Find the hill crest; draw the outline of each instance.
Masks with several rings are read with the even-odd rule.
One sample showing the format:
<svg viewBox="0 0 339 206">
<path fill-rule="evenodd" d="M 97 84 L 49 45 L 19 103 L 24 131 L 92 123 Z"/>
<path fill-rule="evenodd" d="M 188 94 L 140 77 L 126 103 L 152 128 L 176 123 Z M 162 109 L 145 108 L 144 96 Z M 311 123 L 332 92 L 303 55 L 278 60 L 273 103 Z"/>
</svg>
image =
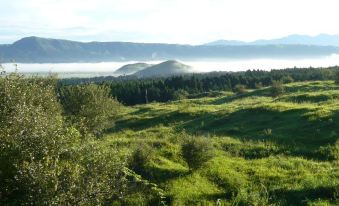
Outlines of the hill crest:
<svg viewBox="0 0 339 206">
<path fill-rule="evenodd" d="M 184 64 L 175 60 L 169 60 L 164 62 L 163 62 L 146 68 L 142 70 L 135 73 L 136 76 L 142 78 L 147 77 L 162 76 L 160 77 L 176 75 L 181 74 L 192 73 L 192 67 Z"/>
</svg>

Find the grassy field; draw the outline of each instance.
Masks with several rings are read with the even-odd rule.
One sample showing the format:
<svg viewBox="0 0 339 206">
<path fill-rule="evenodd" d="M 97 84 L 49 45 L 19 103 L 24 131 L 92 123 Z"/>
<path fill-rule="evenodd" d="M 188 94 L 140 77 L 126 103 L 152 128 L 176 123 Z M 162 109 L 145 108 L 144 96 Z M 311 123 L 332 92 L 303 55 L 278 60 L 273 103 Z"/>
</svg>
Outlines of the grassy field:
<svg viewBox="0 0 339 206">
<path fill-rule="evenodd" d="M 119 146 L 121 154 L 129 156 L 138 145 L 148 144 L 154 153 L 152 160 L 147 164 L 147 168 L 143 178 L 158 185 L 165 193 L 167 204 L 172 205 L 215 205 L 218 198 L 222 205 L 339 205 L 339 86 L 330 81 L 320 82 L 293 83 L 285 85 L 285 93 L 279 97 L 271 98 L 269 88 L 253 90 L 241 95 L 225 92 L 216 97 L 207 97 L 177 101 L 166 103 L 155 103 L 132 107 L 124 107 L 115 127 L 103 138 L 99 142 L 103 148 L 109 150 L 115 145 Z M 189 170 L 186 162 L 182 159 L 180 145 L 185 138 L 204 136 L 214 144 L 214 157 L 197 170 Z M 144 198 L 141 196 L 130 199 Z"/>
</svg>

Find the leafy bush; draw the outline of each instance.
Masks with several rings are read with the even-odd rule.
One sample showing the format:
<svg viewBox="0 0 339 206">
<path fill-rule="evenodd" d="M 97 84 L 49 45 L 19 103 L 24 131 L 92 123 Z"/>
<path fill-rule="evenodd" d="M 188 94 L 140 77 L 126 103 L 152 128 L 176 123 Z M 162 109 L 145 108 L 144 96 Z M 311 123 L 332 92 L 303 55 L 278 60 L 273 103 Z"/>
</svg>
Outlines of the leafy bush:
<svg viewBox="0 0 339 206">
<path fill-rule="evenodd" d="M 294 79 L 289 75 L 282 77 L 281 81 L 286 84 L 286 83 L 290 83 L 294 82 Z"/>
<path fill-rule="evenodd" d="M 149 145 L 143 144 L 141 144 L 134 150 L 130 159 L 129 164 L 130 168 L 139 174 L 144 175 L 146 174 L 146 168 L 147 164 L 149 164 L 152 159 L 154 155 L 152 149 Z"/>
<path fill-rule="evenodd" d="M 125 166 L 125 162 L 119 155 L 119 151 L 115 148 L 110 150 L 106 150 L 99 146 L 94 142 L 81 142 L 83 146 L 79 146 L 73 151 L 71 153 L 68 158 L 64 157 L 60 167 L 59 182 L 60 187 L 58 191 L 58 195 L 59 205 L 100 205 L 104 203 L 111 205 L 110 203 L 121 200 L 124 195 L 128 194 L 131 187 L 127 181 L 127 175 Z"/>
<path fill-rule="evenodd" d="M 273 97 L 277 97 L 283 94 L 284 93 L 284 89 L 283 85 L 281 81 L 272 81 L 271 92 L 271 96 Z"/>
<path fill-rule="evenodd" d="M 173 95 L 173 99 L 175 100 L 179 100 L 186 99 L 189 95 L 189 94 L 186 90 L 180 89 L 176 91 L 174 91 Z"/>
<path fill-rule="evenodd" d="M 69 136 L 63 126 L 60 106 L 55 95 L 54 85 L 55 81 L 51 79 L 28 79 L 16 74 L 12 74 L 0 79 L 0 177 L 1 181 L 0 190 L 0 196 L 5 198 L 4 201 L 9 200 L 14 201 L 14 204 L 43 204 L 51 200 L 55 193 L 58 187 L 58 167 L 59 157 L 65 148 Z"/>
<path fill-rule="evenodd" d="M 190 138 L 185 141 L 182 145 L 181 147 L 182 153 L 182 155 L 184 159 L 187 163 L 190 169 L 197 169 L 200 167 L 207 161 L 213 157 L 213 147 L 211 143 L 207 138 L 196 137 L 194 138 Z"/>
<path fill-rule="evenodd" d="M 104 151 L 90 142 L 80 141 L 80 134 L 75 128 L 67 128 L 63 121 L 61 105 L 58 103 L 55 91 L 55 79 L 25 78 L 16 74 L 0 77 L 0 177 L 1 181 L 0 188 L 0 205 L 97 205 L 119 199 L 124 194 L 127 187 L 125 179 L 124 162 L 117 154 L 117 150 Z"/>
<path fill-rule="evenodd" d="M 115 100 L 111 98 L 110 93 L 110 89 L 105 86 L 100 86 L 92 84 L 87 85 L 83 85 L 71 86 L 61 88 L 60 95 L 61 102 L 64 108 L 64 111 L 68 119 L 76 128 L 80 130 L 82 134 L 92 133 L 96 135 L 100 135 L 102 131 L 111 127 L 114 125 L 114 120 L 117 115 L 119 107 L 119 103 Z"/>
<path fill-rule="evenodd" d="M 234 88 L 234 92 L 238 94 L 243 94 L 247 92 L 246 90 L 246 86 L 241 84 L 237 84 Z"/>
</svg>

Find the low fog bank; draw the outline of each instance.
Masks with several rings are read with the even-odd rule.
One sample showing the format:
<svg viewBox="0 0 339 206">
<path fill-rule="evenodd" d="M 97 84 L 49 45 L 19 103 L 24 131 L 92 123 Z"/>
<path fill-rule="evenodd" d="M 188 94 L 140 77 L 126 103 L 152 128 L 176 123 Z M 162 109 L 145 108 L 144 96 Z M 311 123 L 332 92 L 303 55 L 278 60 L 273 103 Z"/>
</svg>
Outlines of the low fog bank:
<svg viewBox="0 0 339 206">
<path fill-rule="evenodd" d="M 251 69 L 259 69 L 263 70 L 280 69 L 298 67 L 302 68 L 309 67 L 326 67 L 339 65 L 339 55 L 333 55 L 321 58 L 293 59 L 259 59 L 237 60 L 215 60 L 185 61 L 177 60 L 183 63 L 192 66 L 195 72 L 227 71 L 241 71 Z M 37 73 L 41 74 L 52 73 L 58 73 L 60 77 L 82 77 L 105 76 L 114 75 L 114 71 L 127 64 L 136 63 L 136 61 L 130 61 L 126 62 L 112 62 L 90 63 L 74 63 L 40 64 L 17 64 L 18 71 L 22 73 Z M 14 64 L 3 64 L 3 66 L 7 72 L 13 72 L 16 67 Z M 147 61 L 148 64 L 156 64 L 162 61 Z"/>
</svg>

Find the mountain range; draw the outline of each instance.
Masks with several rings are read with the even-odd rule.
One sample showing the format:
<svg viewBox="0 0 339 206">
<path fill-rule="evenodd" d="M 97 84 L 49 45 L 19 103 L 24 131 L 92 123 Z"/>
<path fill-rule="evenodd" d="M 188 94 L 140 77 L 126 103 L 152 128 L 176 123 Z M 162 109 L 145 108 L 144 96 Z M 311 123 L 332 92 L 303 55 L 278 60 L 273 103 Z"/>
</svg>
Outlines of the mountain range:
<svg viewBox="0 0 339 206">
<path fill-rule="evenodd" d="M 264 40 L 258 40 L 250 42 L 239 41 L 235 40 L 220 40 L 214 41 L 206 44 L 204 44 L 209 46 L 224 45 L 238 45 L 236 46 L 243 45 L 307 45 L 328 46 L 335 46 L 339 47 L 339 35 L 338 35 L 319 34 L 321 35 L 314 36 L 302 35 L 292 35 L 285 37 L 276 39 Z"/>
<path fill-rule="evenodd" d="M 142 43 L 120 42 L 88 42 L 88 43 L 65 40 L 34 37 L 27 37 L 19 40 L 11 44 L 6 44 L 0 45 L 0 63 L 5 63 L 14 61 L 18 63 L 39 63 L 84 62 L 123 61 L 145 61 L 170 59 L 193 60 L 236 59 L 263 58 L 299 58 L 327 56 L 332 54 L 339 53 L 338 40 L 338 36 L 330 36 L 324 36 L 314 37 L 314 43 L 307 39 L 296 36 L 292 36 L 278 40 L 262 40 L 250 43 L 246 43 L 238 41 L 219 41 L 203 45 L 162 44 L 158 43 Z M 323 46 L 327 44 L 331 46 Z"/>
</svg>

